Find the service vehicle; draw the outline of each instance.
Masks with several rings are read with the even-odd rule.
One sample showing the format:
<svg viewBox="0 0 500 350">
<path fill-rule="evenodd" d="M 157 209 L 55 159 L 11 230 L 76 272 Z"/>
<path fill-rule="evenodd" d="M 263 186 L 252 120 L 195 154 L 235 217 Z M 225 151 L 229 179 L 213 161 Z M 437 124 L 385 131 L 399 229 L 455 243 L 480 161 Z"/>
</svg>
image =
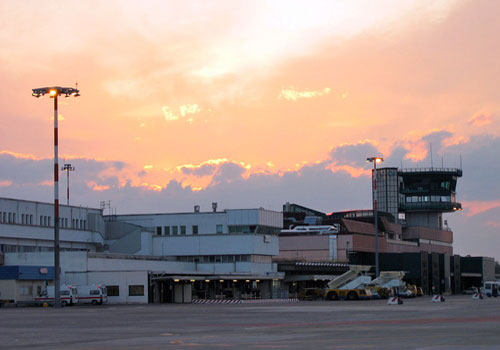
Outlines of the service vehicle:
<svg viewBox="0 0 500 350">
<path fill-rule="evenodd" d="M 496 297 L 499 295 L 500 289 L 500 281 L 486 281 L 481 289 L 483 294 L 489 297 Z"/>
<path fill-rule="evenodd" d="M 351 266 L 350 270 L 332 280 L 328 283 L 324 293 L 327 300 L 348 300 L 371 299 L 373 294 L 371 290 L 365 287 L 372 281 L 370 277 L 363 274 L 370 270 L 371 266 Z"/>
<path fill-rule="evenodd" d="M 407 285 L 407 289 L 414 294 L 414 296 L 418 297 L 419 296 L 423 296 L 423 292 L 422 288 L 418 287 L 415 285 Z"/>
<path fill-rule="evenodd" d="M 372 298 L 375 299 L 386 299 L 390 296 L 391 290 L 388 288 L 383 287 L 379 285 L 376 285 L 370 284 L 366 286 L 366 289 L 370 290 L 372 294 Z"/>
<path fill-rule="evenodd" d="M 304 288 L 298 295 L 298 299 L 303 300 L 320 300 L 324 299 L 324 290 L 321 288 Z"/>
<path fill-rule="evenodd" d="M 371 290 L 364 288 L 356 288 L 354 289 L 331 289 L 327 290 L 326 295 L 327 300 L 359 300 L 370 299 L 374 296 Z"/>
<path fill-rule="evenodd" d="M 100 305 L 108 302 L 107 290 L 105 285 L 97 285 L 91 284 L 93 285 L 76 285 L 75 287 L 77 290 L 77 295 L 78 303 L 90 303 L 95 305 L 99 304 Z"/>
<path fill-rule="evenodd" d="M 62 306 L 73 305 L 78 303 L 77 292 L 75 286 L 62 284 L 60 287 L 60 301 Z M 54 293 L 55 289 L 54 286 L 47 286 L 45 290 L 43 290 L 39 296 L 35 297 L 35 302 L 40 305 L 44 303 L 53 304 L 55 297 Z"/>
</svg>

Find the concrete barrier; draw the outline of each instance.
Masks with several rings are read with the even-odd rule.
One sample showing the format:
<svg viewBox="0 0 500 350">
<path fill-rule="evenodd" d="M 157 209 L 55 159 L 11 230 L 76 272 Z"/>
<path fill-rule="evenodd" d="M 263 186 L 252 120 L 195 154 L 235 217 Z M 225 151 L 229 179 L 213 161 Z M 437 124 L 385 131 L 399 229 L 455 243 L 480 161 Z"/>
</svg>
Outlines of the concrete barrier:
<svg viewBox="0 0 500 350">
<path fill-rule="evenodd" d="M 403 304 L 403 300 L 399 297 L 389 297 L 387 304 L 390 305 L 398 305 Z"/>
<path fill-rule="evenodd" d="M 432 302 L 445 302 L 445 298 L 441 295 L 434 295 L 432 298 Z"/>
</svg>

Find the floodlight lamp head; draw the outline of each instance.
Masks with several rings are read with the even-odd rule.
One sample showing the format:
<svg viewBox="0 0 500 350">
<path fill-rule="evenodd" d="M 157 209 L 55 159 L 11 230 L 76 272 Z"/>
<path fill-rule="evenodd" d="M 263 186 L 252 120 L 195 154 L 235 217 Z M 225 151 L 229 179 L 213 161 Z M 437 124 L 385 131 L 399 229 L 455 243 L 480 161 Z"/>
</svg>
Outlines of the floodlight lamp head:
<svg viewBox="0 0 500 350">
<path fill-rule="evenodd" d="M 73 96 L 77 97 L 80 96 L 79 91 L 78 89 L 70 87 L 66 87 L 54 86 L 52 87 L 46 87 L 42 88 L 32 89 L 32 96 L 36 97 L 40 97 L 46 94 L 49 94 L 51 98 L 54 98 L 60 95 L 65 95 L 65 97 Z"/>
<path fill-rule="evenodd" d="M 384 161 L 385 160 L 381 157 L 370 157 L 366 159 L 366 162 L 374 162 L 379 163 Z"/>
</svg>

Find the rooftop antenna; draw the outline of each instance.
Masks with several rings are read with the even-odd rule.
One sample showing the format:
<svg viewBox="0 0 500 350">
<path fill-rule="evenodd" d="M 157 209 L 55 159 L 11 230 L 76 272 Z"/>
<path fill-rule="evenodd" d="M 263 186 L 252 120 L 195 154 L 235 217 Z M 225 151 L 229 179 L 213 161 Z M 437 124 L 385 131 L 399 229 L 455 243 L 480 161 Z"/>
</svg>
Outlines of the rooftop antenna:
<svg viewBox="0 0 500 350">
<path fill-rule="evenodd" d="M 462 156 L 460 153 L 460 170 L 462 170 Z"/>
<path fill-rule="evenodd" d="M 100 204 L 100 209 L 103 210 L 103 215 L 105 210 L 107 206 L 108 208 L 108 215 L 112 215 L 111 209 L 111 200 L 106 201 L 101 201 Z"/>
<path fill-rule="evenodd" d="M 433 169 L 433 156 L 432 147 L 432 143 L 428 143 L 430 144 L 430 151 L 431 165 L 431 169 Z"/>
<path fill-rule="evenodd" d="M 442 157 L 442 168 L 444 168 L 444 158 L 442 155 L 441 159 Z"/>
</svg>

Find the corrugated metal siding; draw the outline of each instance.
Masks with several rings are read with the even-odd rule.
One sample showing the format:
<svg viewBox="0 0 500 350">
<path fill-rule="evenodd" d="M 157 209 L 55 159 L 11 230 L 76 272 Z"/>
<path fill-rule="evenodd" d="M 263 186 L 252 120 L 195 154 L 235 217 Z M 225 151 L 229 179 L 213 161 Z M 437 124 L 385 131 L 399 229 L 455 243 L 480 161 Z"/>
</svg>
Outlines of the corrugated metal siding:
<svg viewBox="0 0 500 350">
<path fill-rule="evenodd" d="M 16 280 L 52 280 L 54 277 L 54 268 L 46 266 L 0 266 L 0 279 L 5 280 L 15 279 Z M 46 274 L 42 274 L 41 271 L 42 268 L 48 269 Z"/>
<path fill-rule="evenodd" d="M 0 268 L 0 279 L 5 280 L 17 279 L 19 274 L 18 272 L 19 270 L 19 266 L 3 266 L 1 267 Z"/>
</svg>

